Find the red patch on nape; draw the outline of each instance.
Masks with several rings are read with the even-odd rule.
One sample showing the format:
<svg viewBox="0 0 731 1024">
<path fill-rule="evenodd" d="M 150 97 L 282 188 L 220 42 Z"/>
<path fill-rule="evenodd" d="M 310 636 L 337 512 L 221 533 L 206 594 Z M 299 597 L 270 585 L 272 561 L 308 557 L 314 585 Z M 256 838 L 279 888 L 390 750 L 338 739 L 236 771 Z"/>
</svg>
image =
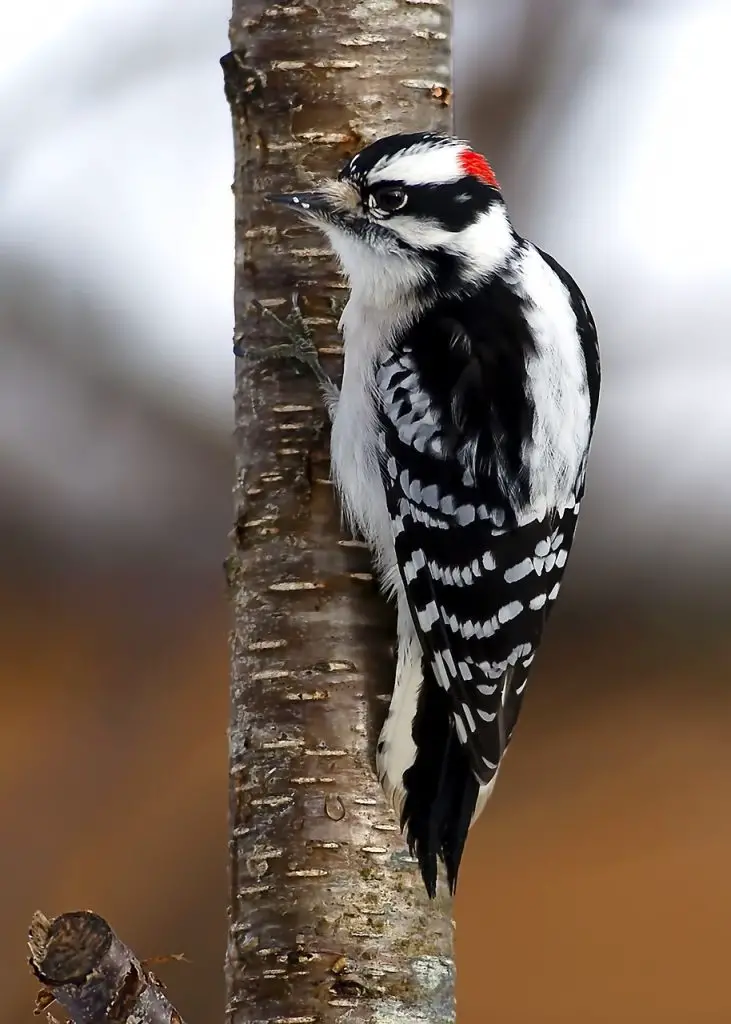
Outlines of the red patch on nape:
<svg viewBox="0 0 731 1024">
<path fill-rule="evenodd" d="M 499 184 L 491 167 L 485 158 L 481 155 L 469 149 L 464 149 L 459 156 L 459 164 L 464 173 L 475 177 L 484 183 L 495 188 L 499 188 Z"/>
</svg>

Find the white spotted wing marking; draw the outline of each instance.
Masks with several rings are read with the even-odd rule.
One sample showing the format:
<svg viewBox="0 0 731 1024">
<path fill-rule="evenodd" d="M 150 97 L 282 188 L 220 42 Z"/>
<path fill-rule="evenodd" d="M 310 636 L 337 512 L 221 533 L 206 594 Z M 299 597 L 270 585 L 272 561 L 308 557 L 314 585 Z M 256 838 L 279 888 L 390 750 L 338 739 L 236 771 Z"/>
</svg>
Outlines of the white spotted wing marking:
<svg viewBox="0 0 731 1024">
<path fill-rule="evenodd" d="M 416 578 L 416 573 L 427 566 L 431 576 L 445 586 L 455 586 L 460 587 L 471 586 L 474 582 L 495 569 L 496 565 L 494 558 L 490 553 L 484 553 L 481 558 L 473 558 L 468 565 L 445 565 L 434 559 L 427 559 L 423 549 L 416 548 L 410 558 L 405 561 L 402 570 L 407 583 Z"/>
<path fill-rule="evenodd" d="M 539 577 L 543 572 L 550 572 L 555 565 L 562 569 L 566 562 L 568 553 L 562 546 L 564 542 L 564 535 L 557 527 L 550 536 L 540 539 L 535 546 L 533 554 L 524 558 L 516 564 L 505 570 L 504 576 L 507 583 L 514 583 L 519 581 L 532 573 L 536 573 Z"/>
<path fill-rule="evenodd" d="M 551 512 L 545 502 L 516 516 L 507 497 L 503 508 L 486 501 L 479 479 L 456 462 L 442 425 L 419 383 L 412 358 L 403 353 L 389 356 L 376 371 L 376 385 L 382 397 L 384 417 L 383 479 L 393 520 L 397 559 L 406 596 L 423 651 L 431 662 L 437 682 L 450 696 L 455 734 L 469 753 L 473 769 L 484 786 L 494 778 L 517 716 L 529 666 L 533 659 L 548 608 L 555 598 L 575 523 L 573 494 L 564 508 Z M 461 485 L 451 494 L 448 482 L 456 477 Z"/>
</svg>

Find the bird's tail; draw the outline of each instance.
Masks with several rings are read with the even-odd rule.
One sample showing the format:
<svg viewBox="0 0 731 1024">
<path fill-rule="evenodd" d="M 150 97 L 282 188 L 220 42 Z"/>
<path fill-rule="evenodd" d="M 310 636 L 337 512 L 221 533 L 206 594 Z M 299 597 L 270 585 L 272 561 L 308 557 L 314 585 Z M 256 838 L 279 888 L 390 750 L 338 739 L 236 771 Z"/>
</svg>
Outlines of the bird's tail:
<svg viewBox="0 0 731 1024">
<path fill-rule="evenodd" d="M 404 798 L 401 818 L 411 853 L 416 856 L 428 894 L 433 898 L 436 893 L 438 856 L 444 861 L 450 893 L 454 893 L 464 848 L 480 792 L 480 784 L 470 766 L 467 753 L 455 734 L 450 697 L 436 681 L 431 665 L 424 663 L 423 681 L 412 728 L 417 753 L 413 763 L 404 776 Z"/>
<path fill-rule="evenodd" d="M 391 708 L 379 745 L 378 756 L 381 780 L 401 819 L 411 853 L 417 859 L 427 892 L 432 899 L 436 893 L 439 858 L 443 860 L 450 892 L 454 893 L 463 852 L 470 825 L 488 795 L 470 767 L 468 757 L 454 730 L 450 697 L 436 681 L 432 668 L 415 645 L 414 649 L 404 651 Z"/>
</svg>

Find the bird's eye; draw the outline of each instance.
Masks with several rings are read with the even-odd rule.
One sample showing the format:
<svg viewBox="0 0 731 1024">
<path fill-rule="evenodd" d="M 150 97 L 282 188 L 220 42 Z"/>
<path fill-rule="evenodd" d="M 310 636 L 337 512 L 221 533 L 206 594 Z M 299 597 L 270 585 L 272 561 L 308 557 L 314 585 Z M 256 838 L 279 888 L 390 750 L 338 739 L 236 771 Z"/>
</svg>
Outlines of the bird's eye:
<svg viewBox="0 0 731 1024">
<path fill-rule="evenodd" d="M 402 188 L 391 186 L 387 186 L 374 190 L 371 195 L 372 203 L 378 207 L 381 211 L 388 213 L 393 213 L 404 207 L 408 198 L 406 191 Z"/>
</svg>

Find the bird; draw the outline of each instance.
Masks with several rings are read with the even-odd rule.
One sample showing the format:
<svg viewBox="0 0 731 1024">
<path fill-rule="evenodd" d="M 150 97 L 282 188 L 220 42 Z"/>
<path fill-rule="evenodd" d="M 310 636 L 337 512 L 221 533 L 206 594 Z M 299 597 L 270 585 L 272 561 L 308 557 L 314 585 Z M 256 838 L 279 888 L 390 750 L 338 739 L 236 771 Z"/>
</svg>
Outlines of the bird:
<svg viewBox="0 0 731 1024">
<path fill-rule="evenodd" d="M 581 505 L 600 392 L 600 361 L 596 327 L 586 300 L 572 277 L 554 258 L 515 231 L 496 175 L 485 157 L 464 140 L 430 131 L 380 137 L 348 159 L 338 176 L 311 189 L 267 197 L 302 217 L 325 235 L 347 281 L 349 294 L 339 325 L 343 338 L 344 365 L 341 389 L 328 388 L 333 476 L 346 521 L 368 543 L 384 594 L 397 608 L 397 655 L 393 693 L 375 754 L 379 779 L 398 817 L 430 898 L 436 895 L 441 861 L 450 893 L 454 895 L 467 836 L 492 792 L 520 712 L 528 678 L 564 575 Z"/>
</svg>

